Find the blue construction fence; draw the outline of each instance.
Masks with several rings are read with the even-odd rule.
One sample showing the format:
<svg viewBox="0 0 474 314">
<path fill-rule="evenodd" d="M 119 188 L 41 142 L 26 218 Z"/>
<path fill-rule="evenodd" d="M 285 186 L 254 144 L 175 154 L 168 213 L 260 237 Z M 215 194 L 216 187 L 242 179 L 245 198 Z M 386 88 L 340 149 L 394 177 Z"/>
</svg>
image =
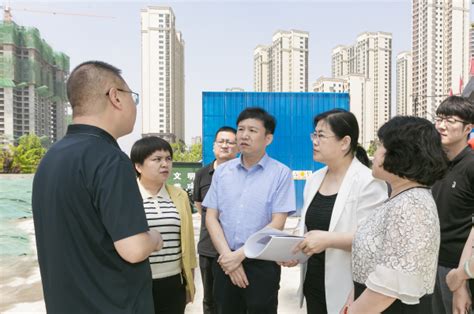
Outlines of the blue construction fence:
<svg viewBox="0 0 474 314">
<path fill-rule="evenodd" d="M 277 120 L 277 124 L 273 142 L 267 149 L 268 154 L 272 157 L 287 165 L 293 172 L 296 192 L 297 206 L 299 211 L 303 205 L 303 191 L 306 178 L 314 171 L 322 167 L 322 164 L 314 162 L 312 156 L 312 143 L 310 139 L 310 133 L 314 131 L 313 118 L 320 113 L 336 108 L 349 109 L 349 93 L 285 92 L 202 92 L 202 105 L 203 165 L 211 162 L 214 158 L 212 149 L 215 133 L 223 125 L 235 127 L 238 115 L 245 107 L 261 107 L 274 116 Z"/>
</svg>

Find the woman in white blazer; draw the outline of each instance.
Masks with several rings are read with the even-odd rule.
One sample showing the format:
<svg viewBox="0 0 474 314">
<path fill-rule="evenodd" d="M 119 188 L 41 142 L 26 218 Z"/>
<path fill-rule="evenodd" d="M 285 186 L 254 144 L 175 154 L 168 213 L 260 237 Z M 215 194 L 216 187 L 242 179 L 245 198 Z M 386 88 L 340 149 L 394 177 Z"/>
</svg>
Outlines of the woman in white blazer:
<svg viewBox="0 0 474 314">
<path fill-rule="evenodd" d="M 313 142 L 313 159 L 327 166 L 313 173 L 306 183 L 304 191 L 304 203 L 301 215 L 300 234 L 306 237 L 297 248 L 311 256 L 307 262 L 301 265 L 300 307 L 305 296 L 308 313 L 339 313 L 353 287 L 351 264 L 351 248 L 353 235 L 357 228 L 388 196 L 386 183 L 373 178 L 371 171 L 367 166 L 368 158 L 364 149 L 358 145 L 359 128 L 355 116 L 351 113 L 337 108 L 314 117 L 315 131 L 310 135 Z"/>
</svg>

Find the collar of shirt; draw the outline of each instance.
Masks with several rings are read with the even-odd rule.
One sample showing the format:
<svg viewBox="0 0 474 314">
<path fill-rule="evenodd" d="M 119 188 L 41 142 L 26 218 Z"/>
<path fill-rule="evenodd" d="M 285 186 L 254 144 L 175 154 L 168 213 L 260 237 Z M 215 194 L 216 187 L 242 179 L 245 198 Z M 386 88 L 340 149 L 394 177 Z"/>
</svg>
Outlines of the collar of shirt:
<svg viewBox="0 0 474 314">
<path fill-rule="evenodd" d="M 458 163 L 460 161 L 468 154 L 473 150 L 469 147 L 471 146 L 466 146 L 454 159 L 450 161 L 449 165 L 452 167 Z"/>
<path fill-rule="evenodd" d="M 166 184 L 164 184 L 158 192 L 157 194 L 153 195 L 148 192 L 143 186 L 138 178 L 137 179 L 137 183 L 139 187 L 140 192 L 142 196 L 142 198 L 147 199 L 151 199 L 160 198 L 168 200 L 170 200 L 170 197 L 168 192 L 166 188 Z"/>
<path fill-rule="evenodd" d="M 120 148 L 117 142 L 113 136 L 104 130 L 95 126 L 83 124 L 71 124 L 70 126 L 69 124 L 67 131 L 67 135 L 74 134 L 79 134 L 97 137 L 105 140 L 120 149 Z"/>
<path fill-rule="evenodd" d="M 208 166 L 208 171 L 209 175 L 211 175 L 212 176 L 215 170 L 214 167 L 214 163 L 216 162 L 215 158 Z"/>
<path fill-rule="evenodd" d="M 242 158 L 243 158 L 242 154 L 239 159 L 239 163 L 237 163 L 237 167 L 242 168 L 240 169 L 250 170 L 258 166 L 260 166 L 263 170 L 267 166 L 269 159 L 269 157 L 266 152 L 263 157 L 258 161 L 258 163 L 253 166 L 249 169 L 248 169 L 244 166 Z"/>
</svg>

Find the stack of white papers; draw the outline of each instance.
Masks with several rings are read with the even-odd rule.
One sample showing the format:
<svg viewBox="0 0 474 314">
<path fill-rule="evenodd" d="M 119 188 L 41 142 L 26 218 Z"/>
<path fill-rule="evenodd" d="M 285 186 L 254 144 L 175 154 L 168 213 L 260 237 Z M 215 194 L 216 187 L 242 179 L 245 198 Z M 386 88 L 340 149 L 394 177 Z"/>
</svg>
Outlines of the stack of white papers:
<svg viewBox="0 0 474 314">
<path fill-rule="evenodd" d="M 276 229 L 267 227 L 249 237 L 244 246 L 244 253 L 247 258 L 257 259 L 281 262 L 293 260 L 297 260 L 301 263 L 306 262 L 309 257 L 301 251 L 295 254 L 292 252 L 296 247 L 305 237 L 292 235 Z"/>
</svg>

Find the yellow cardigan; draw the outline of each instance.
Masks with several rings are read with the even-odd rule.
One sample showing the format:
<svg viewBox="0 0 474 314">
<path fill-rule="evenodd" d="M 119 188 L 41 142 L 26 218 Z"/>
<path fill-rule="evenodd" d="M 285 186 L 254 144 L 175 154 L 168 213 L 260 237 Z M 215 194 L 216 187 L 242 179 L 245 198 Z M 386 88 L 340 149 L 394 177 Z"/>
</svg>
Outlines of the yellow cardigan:
<svg viewBox="0 0 474 314">
<path fill-rule="evenodd" d="M 191 297 L 191 301 L 194 299 L 195 291 L 194 279 L 192 269 L 197 267 L 196 251 L 195 249 L 194 232 L 191 208 L 190 205 L 187 193 L 183 190 L 174 186 L 166 184 L 166 188 L 171 199 L 176 207 L 180 217 L 181 223 L 180 233 L 181 241 L 181 248 L 182 258 L 181 263 L 182 269 L 186 282 L 186 289 L 189 293 Z"/>
</svg>

